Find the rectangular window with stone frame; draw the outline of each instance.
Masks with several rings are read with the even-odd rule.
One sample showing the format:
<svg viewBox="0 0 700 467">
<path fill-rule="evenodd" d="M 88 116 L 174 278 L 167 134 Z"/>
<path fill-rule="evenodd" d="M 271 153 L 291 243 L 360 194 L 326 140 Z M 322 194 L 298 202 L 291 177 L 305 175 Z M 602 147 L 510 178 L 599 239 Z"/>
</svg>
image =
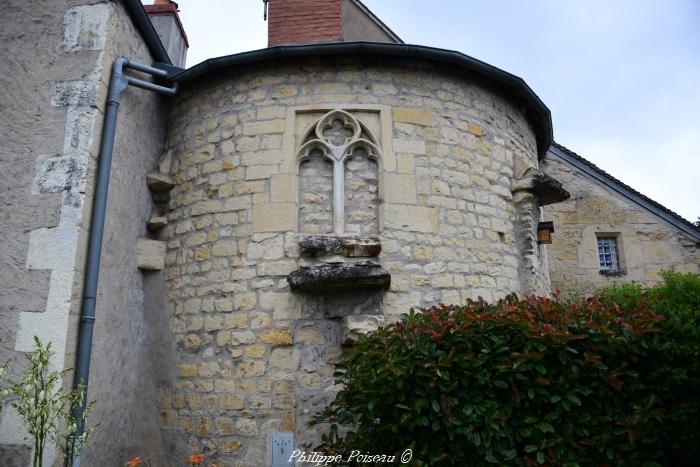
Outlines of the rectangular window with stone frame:
<svg viewBox="0 0 700 467">
<path fill-rule="evenodd" d="M 623 275 L 625 271 L 621 268 L 620 255 L 620 250 L 618 244 L 618 235 L 606 234 L 597 236 L 597 244 L 599 265 L 601 274 L 613 276 Z"/>
</svg>

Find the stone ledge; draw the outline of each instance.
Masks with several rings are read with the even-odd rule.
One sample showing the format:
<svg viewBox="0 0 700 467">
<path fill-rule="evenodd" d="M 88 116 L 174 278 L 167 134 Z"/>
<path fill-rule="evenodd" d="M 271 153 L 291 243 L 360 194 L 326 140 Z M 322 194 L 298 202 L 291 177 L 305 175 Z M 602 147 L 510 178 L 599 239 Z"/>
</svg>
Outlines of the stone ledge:
<svg viewBox="0 0 700 467">
<path fill-rule="evenodd" d="M 348 257 L 373 257 L 378 256 L 381 251 L 381 244 L 379 238 L 375 237 L 364 238 L 354 237 L 345 237 L 325 235 L 308 235 L 300 238 L 298 244 L 300 251 L 313 256 L 336 255 L 342 255 Z"/>
<path fill-rule="evenodd" d="M 344 289 L 389 289 L 391 277 L 387 271 L 378 264 L 368 261 L 352 263 L 325 263 L 308 267 L 303 267 L 289 274 L 287 279 L 292 291 L 301 292 L 320 292 Z"/>
</svg>

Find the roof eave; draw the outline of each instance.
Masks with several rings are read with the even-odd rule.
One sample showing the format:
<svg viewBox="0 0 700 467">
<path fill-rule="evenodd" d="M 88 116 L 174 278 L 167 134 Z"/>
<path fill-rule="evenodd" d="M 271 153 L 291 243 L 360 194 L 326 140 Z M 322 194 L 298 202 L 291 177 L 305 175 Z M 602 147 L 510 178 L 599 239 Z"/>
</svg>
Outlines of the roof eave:
<svg viewBox="0 0 700 467">
<path fill-rule="evenodd" d="M 418 58 L 460 67 L 496 85 L 525 108 L 527 118 L 533 126 L 536 135 L 538 156 L 542 160 L 553 141 L 551 115 L 550 111 L 529 86 L 520 78 L 486 63 L 456 51 L 416 45 L 372 42 L 333 42 L 313 44 L 276 46 L 258 50 L 209 59 L 169 78 L 179 82 L 187 82 L 206 74 L 220 69 L 276 59 L 293 58 L 309 56 L 346 55 L 378 55 L 409 58 Z"/>
</svg>

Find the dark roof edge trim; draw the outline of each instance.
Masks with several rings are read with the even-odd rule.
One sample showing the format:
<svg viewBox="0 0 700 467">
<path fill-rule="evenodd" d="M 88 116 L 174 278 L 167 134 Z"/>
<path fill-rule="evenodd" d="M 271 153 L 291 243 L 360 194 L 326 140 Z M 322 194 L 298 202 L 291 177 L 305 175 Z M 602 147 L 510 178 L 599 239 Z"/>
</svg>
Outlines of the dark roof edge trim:
<svg viewBox="0 0 700 467">
<path fill-rule="evenodd" d="M 359 0 L 351 0 L 357 7 L 388 35 L 398 43 L 404 44 L 404 41 L 395 33 L 383 22 L 367 7 Z"/>
<path fill-rule="evenodd" d="M 136 28 L 139 32 L 156 62 L 160 62 L 169 65 L 173 65 L 151 22 L 149 17 L 144 8 L 140 0 L 122 0 L 123 3 Z"/>
<path fill-rule="evenodd" d="M 359 55 L 381 55 L 408 58 L 419 58 L 461 67 L 501 87 L 510 97 L 514 97 L 527 111 L 526 116 L 533 126 L 537 139 L 538 155 L 542 160 L 553 141 L 551 114 L 549 110 L 523 79 L 486 63 L 456 51 L 416 45 L 372 42 L 330 42 L 315 44 L 276 46 L 258 50 L 209 59 L 169 78 L 179 82 L 189 81 L 215 70 L 274 59 L 285 58 L 350 54 Z"/>
<path fill-rule="evenodd" d="M 550 147 L 549 152 L 553 154 L 619 194 L 628 199 L 650 213 L 660 218 L 693 237 L 695 240 L 700 241 L 700 232 L 688 221 L 672 211 L 666 208 L 642 194 L 632 189 L 600 169 L 593 164 L 562 146 L 555 143 Z"/>
</svg>

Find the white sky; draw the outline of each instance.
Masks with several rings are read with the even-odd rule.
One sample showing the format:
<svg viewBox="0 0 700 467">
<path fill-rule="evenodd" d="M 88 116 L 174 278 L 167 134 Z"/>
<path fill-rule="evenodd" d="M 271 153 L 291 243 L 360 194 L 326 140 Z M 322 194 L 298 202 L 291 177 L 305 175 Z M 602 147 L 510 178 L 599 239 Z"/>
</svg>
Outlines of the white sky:
<svg viewBox="0 0 700 467">
<path fill-rule="evenodd" d="M 367 6 L 407 43 L 457 50 L 522 77 L 551 110 L 556 141 L 579 154 L 634 188 L 694 222 L 700 215 L 700 1 L 694 0 L 481 0 L 362 0 Z M 208 58 L 266 47 L 267 23 L 263 21 L 263 0 L 179 0 L 180 14 L 189 38 L 188 67 Z"/>
</svg>

